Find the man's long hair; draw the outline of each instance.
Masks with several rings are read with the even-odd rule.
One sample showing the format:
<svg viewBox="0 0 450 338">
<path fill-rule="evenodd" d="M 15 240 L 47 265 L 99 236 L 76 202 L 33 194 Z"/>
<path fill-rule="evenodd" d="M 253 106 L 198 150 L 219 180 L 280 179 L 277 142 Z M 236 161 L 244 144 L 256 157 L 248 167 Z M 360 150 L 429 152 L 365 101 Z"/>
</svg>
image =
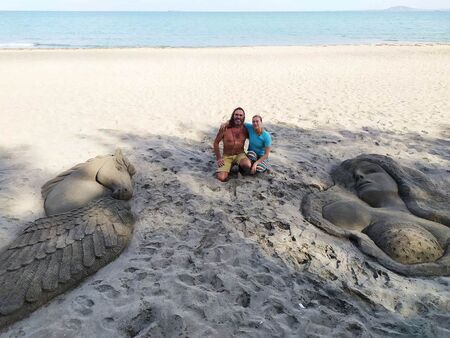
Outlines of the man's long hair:
<svg viewBox="0 0 450 338">
<path fill-rule="evenodd" d="M 244 114 L 243 123 L 245 120 L 245 112 L 243 108 L 239 107 L 238 107 L 234 109 L 232 113 L 231 117 L 228 123 L 229 127 L 235 127 L 234 119 L 234 115 L 236 111 L 241 110 Z"/>
</svg>

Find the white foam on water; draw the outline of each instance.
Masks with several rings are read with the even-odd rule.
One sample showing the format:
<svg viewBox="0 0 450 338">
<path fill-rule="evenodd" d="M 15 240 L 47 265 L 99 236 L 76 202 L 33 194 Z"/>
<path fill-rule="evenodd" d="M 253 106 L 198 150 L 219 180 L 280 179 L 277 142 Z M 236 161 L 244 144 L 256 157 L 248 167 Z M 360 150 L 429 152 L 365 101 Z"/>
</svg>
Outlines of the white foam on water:
<svg viewBox="0 0 450 338">
<path fill-rule="evenodd" d="M 0 43 L 0 49 L 13 48 L 36 48 L 37 45 L 34 43 L 15 42 L 14 42 L 9 42 L 5 43 Z"/>
</svg>

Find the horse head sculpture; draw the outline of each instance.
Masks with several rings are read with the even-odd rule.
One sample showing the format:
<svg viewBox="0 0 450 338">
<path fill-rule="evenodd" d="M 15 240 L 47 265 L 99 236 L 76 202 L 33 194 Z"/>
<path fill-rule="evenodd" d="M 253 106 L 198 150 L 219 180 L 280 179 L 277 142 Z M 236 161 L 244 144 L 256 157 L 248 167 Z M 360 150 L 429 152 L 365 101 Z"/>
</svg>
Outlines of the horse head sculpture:
<svg viewBox="0 0 450 338">
<path fill-rule="evenodd" d="M 104 196 L 111 196 L 116 199 L 127 200 L 131 198 L 133 193 L 132 178 L 135 172 L 135 168 L 123 155 L 120 149 L 117 149 L 114 155 L 99 156 L 77 165 L 44 184 L 42 188 L 42 195 L 44 199 L 44 207 L 45 211 L 48 216 L 61 213 L 87 205 L 89 202 Z"/>
<path fill-rule="evenodd" d="M 96 181 L 100 184 L 106 187 L 112 191 L 112 197 L 123 200 L 127 200 L 131 199 L 133 192 L 132 182 L 131 178 L 136 172 L 134 167 L 123 155 L 120 149 L 117 149 L 114 155 L 112 155 L 109 159 L 105 161 L 98 171 L 96 177 Z"/>
</svg>

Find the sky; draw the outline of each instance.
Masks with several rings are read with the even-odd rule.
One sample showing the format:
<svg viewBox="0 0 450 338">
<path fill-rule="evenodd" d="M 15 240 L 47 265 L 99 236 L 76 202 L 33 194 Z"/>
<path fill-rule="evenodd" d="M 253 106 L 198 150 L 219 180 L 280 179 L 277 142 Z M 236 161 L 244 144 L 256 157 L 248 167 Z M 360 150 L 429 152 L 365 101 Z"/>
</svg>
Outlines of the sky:
<svg viewBox="0 0 450 338">
<path fill-rule="evenodd" d="M 360 10 L 383 9 L 395 6 L 405 6 L 423 9 L 446 9 L 450 8 L 450 0 L 94 0 L 62 0 L 58 1 L 52 0 L 0 0 L 0 10 L 53 10 L 82 11 L 165 11 L 170 10 L 193 11 L 311 11 L 334 10 Z"/>
</svg>

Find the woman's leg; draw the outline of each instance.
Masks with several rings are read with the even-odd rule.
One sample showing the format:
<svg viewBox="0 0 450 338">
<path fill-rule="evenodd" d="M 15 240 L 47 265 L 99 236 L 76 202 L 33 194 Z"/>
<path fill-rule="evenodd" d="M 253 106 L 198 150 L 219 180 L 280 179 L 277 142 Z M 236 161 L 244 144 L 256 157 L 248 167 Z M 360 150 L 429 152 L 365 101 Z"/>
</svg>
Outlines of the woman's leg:
<svg viewBox="0 0 450 338">
<path fill-rule="evenodd" d="M 259 173 L 266 172 L 264 171 L 268 170 L 268 166 L 266 162 L 267 161 L 263 161 L 257 165 L 256 170 Z"/>
<path fill-rule="evenodd" d="M 248 159 L 253 163 L 258 159 L 258 158 L 257 154 L 253 151 L 248 151 L 247 154 Z"/>
<path fill-rule="evenodd" d="M 259 174 L 260 173 L 264 172 L 269 169 L 269 166 L 267 160 L 265 160 L 257 165 L 256 170 Z M 251 151 L 250 151 L 246 153 L 248 158 L 252 163 L 252 164 L 257 161 L 257 159 L 261 156 L 258 156 L 255 152 Z"/>
</svg>

